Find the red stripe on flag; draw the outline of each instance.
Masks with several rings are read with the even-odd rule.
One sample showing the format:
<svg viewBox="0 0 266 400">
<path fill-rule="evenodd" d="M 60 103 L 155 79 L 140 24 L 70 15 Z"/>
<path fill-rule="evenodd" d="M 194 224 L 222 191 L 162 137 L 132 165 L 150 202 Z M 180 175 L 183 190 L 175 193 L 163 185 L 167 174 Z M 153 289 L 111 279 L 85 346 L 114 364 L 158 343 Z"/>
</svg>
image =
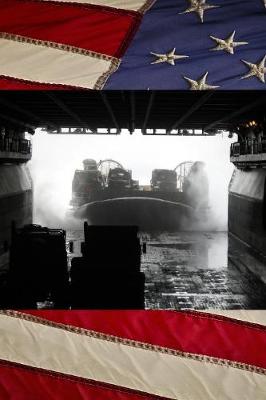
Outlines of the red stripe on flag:
<svg viewBox="0 0 266 400">
<path fill-rule="evenodd" d="M 0 76 L 0 89 L 3 90 L 89 90 L 87 89 L 77 87 L 57 84 L 47 84 L 18 79 L 10 77 Z"/>
<path fill-rule="evenodd" d="M 0 400 L 37 400 L 59 399 L 70 400 L 158 400 L 163 397 L 148 394 L 112 385 L 99 382 L 95 382 L 88 380 L 48 371 L 42 370 L 4 361 L 0 361 Z"/>
<path fill-rule="evenodd" d="M 49 41 L 67 45 L 69 45 L 119 58 L 123 55 L 139 24 L 142 16 L 137 12 L 131 12 L 98 6 L 34 1 L 30 0 L 0 0 L 0 31 L 20 35 L 34 39 Z"/>
<path fill-rule="evenodd" d="M 133 340 L 147 343 L 185 352 L 209 356 L 247 364 L 259 367 L 266 368 L 266 360 L 265 353 L 261 350 L 266 348 L 266 328 L 261 326 L 202 313 L 179 312 L 171 311 L 80 311 L 34 310 L 27 313 L 56 322 L 96 331 Z"/>
</svg>

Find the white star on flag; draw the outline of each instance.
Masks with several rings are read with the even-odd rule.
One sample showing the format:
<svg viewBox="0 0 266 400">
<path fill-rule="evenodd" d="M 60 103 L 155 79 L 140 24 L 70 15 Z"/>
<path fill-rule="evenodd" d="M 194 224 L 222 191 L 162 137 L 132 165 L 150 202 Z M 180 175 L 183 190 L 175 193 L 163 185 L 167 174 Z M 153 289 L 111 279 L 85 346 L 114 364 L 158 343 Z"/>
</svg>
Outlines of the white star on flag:
<svg viewBox="0 0 266 400">
<path fill-rule="evenodd" d="M 212 36 L 209 37 L 215 41 L 216 41 L 217 45 L 216 47 L 211 49 L 212 51 L 223 50 L 224 50 L 230 54 L 234 54 L 234 48 L 242 45 L 246 45 L 249 43 L 247 42 L 234 42 L 235 31 L 233 31 L 226 39 L 222 39 Z"/>
<path fill-rule="evenodd" d="M 184 14 L 188 13 L 195 12 L 197 13 L 202 23 L 204 22 L 204 12 L 210 9 L 216 8 L 219 7 L 219 6 L 207 4 L 206 1 L 207 0 L 189 0 L 190 2 L 190 7 L 189 7 L 184 11 L 178 14 Z"/>
<path fill-rule="evenodd" d="M 266 54 L 262 59 L 261 61 L 256 64 L 243 60 L 241 61 L 246 64 L 250 69 L 249 73 L 248 73 L 240 79 L 244 79 L 255 76 L 256 77 L 263 83 L 265 83 L 265 78 L 264 74 L 266 73 L 265 60 L 266 62 Z"/>
<path fill-rule="evenodd" d="M 191 85 L 190 90 L 209 90 L 218 88 L 220 86 L 212 86 L 206 83 L 207 75 L 208 77 L 208 72 L 206 72 L 202 77 L 197 80 L 193 80 L 190 78 L 184 76 L 184 80 L 185 78 L 190 84 Z"/>
<path fill-rule="evenodd" d="M 152 52 L 149 54 L 151 54 L 157 57 L 157 60 L 154 61 L 150 64 L 154 64 L 166 62 L 169 64 L 174 66 L 175 64 L 175 60 L 187 58 L 190 56 L 183 55 L 179 55 L 175 54 L 175 49 L 176 51 L 175 47 L 174 49 L 165 54 L 161 54 Z"/>
</svg>

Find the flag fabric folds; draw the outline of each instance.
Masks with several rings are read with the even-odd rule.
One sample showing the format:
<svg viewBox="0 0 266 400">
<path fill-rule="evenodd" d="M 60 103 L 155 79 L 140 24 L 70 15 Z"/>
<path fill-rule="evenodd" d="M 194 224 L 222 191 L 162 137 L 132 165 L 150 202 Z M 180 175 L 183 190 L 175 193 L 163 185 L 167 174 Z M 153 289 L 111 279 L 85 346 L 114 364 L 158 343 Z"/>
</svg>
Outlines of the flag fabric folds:
<svg viewBox="0 0 266 400">
<path fill-rule="evenodd" d="M 123 0 L 0 0 L 0 89 L 131 89 L 146 89 L 204 90 L 209 89 L 224 90 L 265 89 L 266 59 L 266 8 L 264 0 Z"/>
<path fill-rule="evenodd" d="M 254 399 L 261 400 L 266 399 L 266 311 L 246 311 L 228 312 L 224 315 L 191 311 L 46 311 L 0 311 L 0 399 L 4 400 L 13 398 L 18 400 L 45 399 L 83 400 L 112 399 L 143 399 L 211 400 L 215 399 L 242 400 Z"/>
</svg>

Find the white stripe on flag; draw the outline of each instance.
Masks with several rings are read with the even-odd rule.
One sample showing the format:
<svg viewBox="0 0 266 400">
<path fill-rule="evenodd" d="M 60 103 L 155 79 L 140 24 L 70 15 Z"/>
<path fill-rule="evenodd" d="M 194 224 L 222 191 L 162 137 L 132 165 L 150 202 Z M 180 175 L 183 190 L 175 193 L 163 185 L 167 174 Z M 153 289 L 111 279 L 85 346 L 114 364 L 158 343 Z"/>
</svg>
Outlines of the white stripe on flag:
<svg viewBox="0 0 266 400">
<path fill-rule="evenodd" d="M 68 85 L 91 89 L 98 89 L 102 87 L 110 73 L 114 71 L 120 60 L 110 57 L 98 55 L 94 53 L 86 54 L 81 54 L 37 44 L 28 43 L 2 38 L 0 40 L 0 75 L 10 76 L 15 78 L 44 83 Z"/>
<path fill-rule="evenodd" d="M 219 315 L 226 317 L 232 318 L 237 320 L 241 320 L 247 322 L 258 324 L 266 326 L 266 311 L 264 310 L 208 310 L 204 311 L 204 312 L 212 314 Z"/>
<path fill-rule="evenodd" d="M 91 4 L 101 6 L 106 6 L 115 8 L 120 9 L 136 11 L 140 10 L 151 2 L 152 1 L 142 0 L 90 0 L 52 0 L 54 1 L 62 3 L 74 3 L 87 4 Z M 51 1 L 49 0 L 41 0 L 44 1 Z"/>
<path fill-rule="evenodd" d="M 266 400 L 266 376 L 227 366 L 214 364 L 157 352 L 70 332 L 60 329 L 0 314 L 0 359 L 52 371 L 112 384 L 174 399 L 183 400 L 211 400 L 216 399 L 239 400 Z"/>
</svg>

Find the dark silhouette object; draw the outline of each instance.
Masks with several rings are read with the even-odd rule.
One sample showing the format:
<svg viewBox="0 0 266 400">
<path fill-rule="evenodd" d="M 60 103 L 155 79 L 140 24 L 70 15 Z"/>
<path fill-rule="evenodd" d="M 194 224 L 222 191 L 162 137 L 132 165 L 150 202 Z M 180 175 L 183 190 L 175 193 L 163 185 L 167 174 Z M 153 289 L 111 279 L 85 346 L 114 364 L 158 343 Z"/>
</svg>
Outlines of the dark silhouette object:
<svg viewBox="0 0 266 400">
<path fill-rule="evenodd" d="M 10 267 L 8 281 L 9 304 L 13 308 L 36 308 L 38 302 L 43 302 L 49 299 L 53 303 L 55 308 L 68 308 L 68 289 L 69 281 L 67 265 L 66 242 L 65 231 L 58 229 L 50 229 L 36 225 L 27 225 L 21 229 L 12 228 L 12 239 L 10 251 Z"/>
<path fill-rule="evenodd" d="M 74 243 L 75 242 L 71 241 L 69 243 L 69 252 L 72 253 L 74 252 Z"/>
<path fill-rule="evenodd" d="M 68 308 L 115 309 L 144 309 L 144 291 L 145 275 L 140 271 L 141 257 L 141 247 L 138 235 L 138 228 L 134 226 L 89 226 L 85 222 L 84 227 L 84 234 L 85 240 L 82 244 L 82 257 L 73 258 L 70 274 L 71 280 L 70 283 L 67 263 L 66 242 L 65 231 L 58 229 L 50 229 L 35 225 L 27 225 L 20 229 L 12 228 L 12 238 L 10 250 L 10 266 L 7 276 L 0 276 L 0 304 L 2 308 L 27 309 L 35 309 L 39 302 L 52 308 L 63 309 Z"/>
<path fill-rule="evenodd" d="M 144 283 L 145 279 L 144 275 L 140 270 L 141 248 L 138 236 L 138 228 L 134 226 L 90 226 L 85 222 L 84 227 L 85 243 L 82 244 L 82 257 L 74 258 L 72 262 L 71 270 L 70 274 L 71 278 L 71 302 L 72 308 L 111 309 L 140 309 L 144 308 Z"/>
<path fill-rule="evenodd" d="M 143 242 L 142 245 L 142 250 L 143 254 L 146 254 L 147 250 L 147 246 L 146 242 Z"/>
<path fill-rule="evenodd" d="M 153 191 L 158 191 L 175 192 L 177 189 L 177 175 L 176 171 L 172 170 L 162 169 L 156 169 L 152 171 L 151 187 Z"/>
<path fill-rule="evenodd" d="M 122 168 L 115 168 L 110 170 L 108 175 L 107 182 L 108 188 L 112 190 L 127 189 L 131 189 L 132 183 L 131 175 L 130 175 L 129 171 L 126 170 Z"/>
</svg>

